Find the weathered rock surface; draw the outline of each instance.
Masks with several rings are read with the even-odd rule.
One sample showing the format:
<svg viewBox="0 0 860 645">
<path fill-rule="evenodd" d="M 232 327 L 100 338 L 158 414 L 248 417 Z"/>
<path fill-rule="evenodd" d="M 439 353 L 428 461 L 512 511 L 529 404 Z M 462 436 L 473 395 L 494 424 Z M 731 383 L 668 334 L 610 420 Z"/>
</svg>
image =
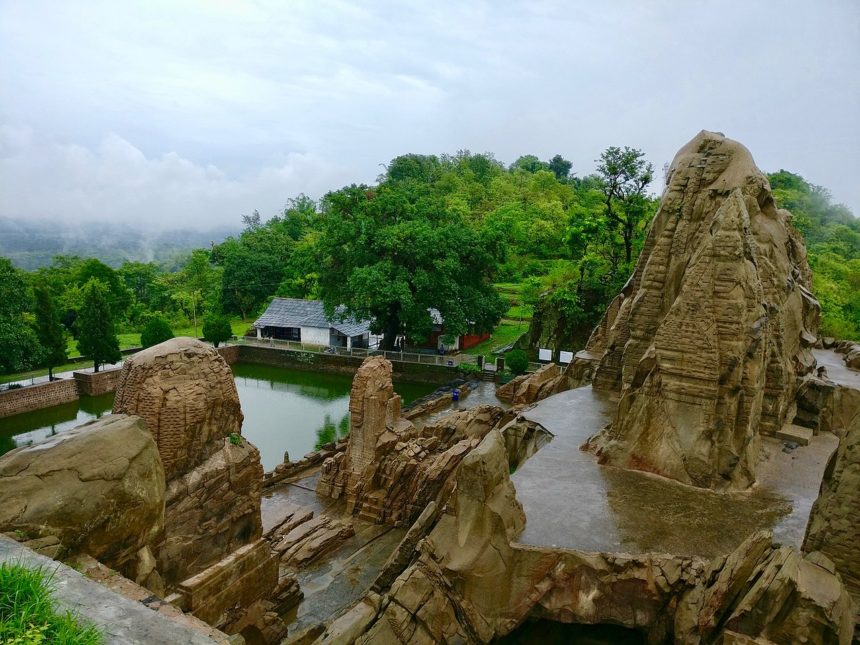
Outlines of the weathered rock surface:
<svg viewBox="0 0 860 645">
<path fill-rule="evenodd" d="M 219 439 L 240 431 L 243 419 L 237 392 L 230 368 L 221 356 L 210 346 L 193 338 L 177 337 L 126 358 L 115 395 L 113 413 L 134 414 L 141 417 L 156 441 L 168 481 L 194 468 L 222 447 Z"/>
<path fill-rule="evenodd" d="M 550 363 L 530 374 L 524 374 L 513 379 L 507 383 L 497 388 L 496 395 L 500 400 L 509 402 L 514 405 L 527 405 L 543 399 L 568 388 L 567 377 L 555 363 Z"/>
<path fill-rule="evenodd" d="M 131 356 L 122 368 L 113 411 L 139 414 L 154 437 L 167 480 L 163 535 L 153 546 L 162 579 L 179 604 L 199 617 L 229 632 L 246 631 L 272 643 L 284 636 L 286 628 L 276 611 L 272 595 L 278 583 L 278 561 L 268 542 L 263 540 L 260 503 L 263 475 L 258 449 L 241 437 L 242 414 L 232 372 L 221 355 L 205 343 L 189 338 L 176 338 Z"/>
<path fill-rule="evenodd" d="M 86 552 L 113 567 L 134 566 L 138 552 L 155 539 L 164 526 L 165 481 L 156 445 L 139 418 L 125 415 L 111 415 L 49 438 L 43 443 L 11 451 L 0 458 L 0 531 L 15 531 L 23 538 L 37 538 L 27 545 L 55 557 L 73 553 Z"/>
<path fill-rule="evenodd" d="M 813 505 L 803 547 L 804 551 L 820 551 L 833 561 L 860 609 L 860 391 L 840 387 L 834 393 L 833 403 L 835 416 L 842 435 L 836 452 L 827 466 L 819 497 Z"/>
<path fill-rule="evenodd" d="M 279 555 L 284 564 L 299 568 L 314 562 L 322 555 L 330 551 L 355 534 L 353 526 L 325 515 L 314 517 L 305 513 L 296 517 L 296 521 L 284 523 L 269 535 L 273 548 Z"/>
<path fill-rule="evenodd" d="M 450 476 L 462 459 L 506 415 L 500 408 L 486 405 L 450 414 L 419 430 L 410 422 L 400 417 L 400 397 L 394 394 L 391 378 L 391 363 L 380 357 L 372 357 L 365 360 L 354 378 L 350 402 L 351 426 L 347 450 L 324 461 L 317 489 L 318 494 L 337 499 L 344 495 L 348 511 L 372 522 L 411 522 L 433 500 L 444 494 Z"/>
<path fill-rule="evenodd" d="M 726 632 L 751 639 L 788 645 L 795 643 L 850 643 L 853 630 L 853 609 L 851 600 L 831 561 L 819 553 L 812 553 L 804 557 L 796 548 L 773 546 L 769 532 L 758 532 L 750 537 L 724 561 L 715 562 L 700 584 L 683 596 L 675 616 L 675 643 L 722 643 Z"/>
<path fill-rule="evenodd" d="M 528 618 L 570 623 L 608 623 L 629 627 L 647 634 L 648 642 L 705 643 L 739 642 L 780 643 L 850 643 L 852 628 L 852 603 L 831 562 L 819 553 L 804 557 L 794 548 L 773 546 L 770 533 L 755 534 L 729 556 L 709 562 L 696 558 L 654 554 L 631 555 L 590 553 L 523 546 L 514 542 L 525 520 L 509 479 L 507 457 L 501 432 L 493 430 L 461 462 L 442 514 L 429 510 L 408 533 L 425 531 L 428 519 L 432 525 L 425 539 L 403 539 L 416 546 L 409 566 L 399 548 L 392 558 L 406 567 L 388 588 L 391 572 L 386 567 L 373 591 L 314 636 L 319 643 L 438 642 L 487 642 L 509 633 Z"/>
<path fill-rule="evenodd" d="M 262 533 L 260 506 L 262 483 L 262 470 L 258 450 L 244 439 L 236 446 L 227 439 L 219 439 L 220 450 L 189 472 L 170 480 L 167 484 L 164 539 L 158 546 L 159 568 L 167 582 L 179 581 L 213 564 L 234 550 L 259 539 Z"/>
<path fill-rule="evenodd" d="M 172 585 L 205 569 L 236 549 L 261 538 L 260 499 L 263 473 L 257 448 L 239 437 L 243 418 L 231 370 L 222 357 L 211 347 L 195 339 L 178 337 L 130 356 L 123 366 L 113 408 L 114 413 L 136 414 L 143 418 L 156 442 L 167 479 L 164 538 L 156 547 L 159 569 L 167 584 Z"/>
<path fill-rule="evenodd" d="M 605 463 L 657 473 L 698 487 L 743 489 L 754 483 L 759 433 L 773 434 L 792 418 L 797 376 L 810 371 L 816 362 L 808 349 L 816 340 L 819 306 L 809 292 L 810 274 L 802 241 L 790 226 L 790 213 L 776 208 L 767 181 L 743 146 L 719 134 L 703 131 L 679 151 L 670 168 L 667 185 L 634 273 L 588 342 L 588 352 L 602 356 L 592 383 L 598 388 L 620 391 L 621 399 L 611 427 L 593 439 L 590 445 Z"/>
</svg>

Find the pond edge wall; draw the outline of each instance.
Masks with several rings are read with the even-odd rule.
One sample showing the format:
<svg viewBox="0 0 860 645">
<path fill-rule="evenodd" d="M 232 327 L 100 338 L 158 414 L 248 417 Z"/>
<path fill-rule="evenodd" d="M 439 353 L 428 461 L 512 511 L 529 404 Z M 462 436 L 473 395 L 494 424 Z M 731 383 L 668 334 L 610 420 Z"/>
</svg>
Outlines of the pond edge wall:
<svg viewBox="0 0 860 645">
<path fill-rule="evenodd" d="M 76 401 L 82 396 L 97 396 L 115 391 L 121 370 L 118 366 L 95 373 L 85 372 L 74 372 L 73 377 L 6 390 L 0 392 L 0 419 Z M 333 355 L 320 353 L 291 351 L 282 349 L 244 345 L 228 345 L 215 349 L 229 365 L 239 362 L 318 372 L 353 374 L 363 362 L 363 357 Z M 395 379 L 409 382 L 441 385 L 449 382 L 457 375 L 455 367 L 392 361 Z"/>
</svg>

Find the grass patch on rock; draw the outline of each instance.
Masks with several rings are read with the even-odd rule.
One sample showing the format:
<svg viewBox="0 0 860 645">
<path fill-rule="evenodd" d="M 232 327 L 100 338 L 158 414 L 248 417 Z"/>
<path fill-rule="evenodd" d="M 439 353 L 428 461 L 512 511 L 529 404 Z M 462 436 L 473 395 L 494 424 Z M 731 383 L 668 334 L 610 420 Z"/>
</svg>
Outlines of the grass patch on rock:
<svg viewBox="0 0 860 645">
<path fill-rule="evenodd" d="M 52 643 L 61 643 L 69 645 L 96 645 L 103 642 L 102 636 L 94 626 L 84 624 L 70 612 L 58 610 L 52 596 L 51 575 L 40 568 L 33 569 L 17 564 L 5 562 L 0 565 L 0 643 L 15 645 L 36 645 Z"/>
</svg>

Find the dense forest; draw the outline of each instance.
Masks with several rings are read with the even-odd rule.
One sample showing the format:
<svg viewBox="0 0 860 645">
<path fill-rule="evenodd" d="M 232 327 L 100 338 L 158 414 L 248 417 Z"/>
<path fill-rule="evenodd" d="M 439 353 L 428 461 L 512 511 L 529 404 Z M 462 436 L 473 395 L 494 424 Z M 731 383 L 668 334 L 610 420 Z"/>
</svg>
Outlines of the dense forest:
<svg viewBox="0 0 860 645">
<path fill-rule="evenodd" d="M 273 296 L 322 299 L 328 311 L 371 320 L 389 348 L 399 333 L 417 339 L 426 337 L 432 326 L 428 307 L 440 310 L 450 336 L 470 331 L 493 332 L 493 337 L 476 351 L 484 352 L 511 343 L 524 333 L 535 309 L 559 312 L 560 335 L 581 343 L 632 270 L 659 199 L 647 192 L 655 173 L 640 150 L 612 147 L 601 154 L 594 173 L 581 177 L 571 172 L 571 163 L 558 154 L 548 161 L 525 155 L 507 167 L 488 154 L 460 153 L 440 156 L 404 155 L 393 160 L 374 185 L 350 185 L 327 194 L 318 202 L 302 195 L 288 201 L 282 212 L 267 219 L 257 212 L 242 217 L 242 232 L 164 263 L 124 261 L 116 269 L 93 257 L 57 254 L 49 265 L 28 272 L 0 257 L 0 370 L 9 373 L 40 367 L 57 367 L 79 353 L 93 356 L 96 362 L 110 362 L 122 347 L 161 339 L 173 333 L 205 335 L 207 324 L 213 340 L 244 331 Z M 792 211 L 794 225 L 805 237 L 823 314 L 822 333 L 843 338 L 860 338 L 860 223 L 845 206 L 833 204 L 827 190 L 785 170 L 768 175 L 779 205 Z"/>
</svg>

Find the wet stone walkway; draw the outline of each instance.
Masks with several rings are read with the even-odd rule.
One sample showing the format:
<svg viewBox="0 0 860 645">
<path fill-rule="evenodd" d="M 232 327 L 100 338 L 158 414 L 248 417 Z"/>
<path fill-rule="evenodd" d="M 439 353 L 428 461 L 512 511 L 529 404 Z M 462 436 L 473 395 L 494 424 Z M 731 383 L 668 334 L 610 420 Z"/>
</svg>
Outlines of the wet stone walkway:
<svg viewBox="0 0 860 645">
<path fill-rule="evenodd" d="M 318 496 L 315 491 L 319 476 L 318 472 L 295 482 L 278 485 L 264 492 L 262 503 L 263 530 L 267 530 L 283 519 L 285 506 L 299 505 L 313 511 L 315 516 L 324 514 L 334 518 L 347 519 L 353 526 L 355 534 L 334 550 L 324 554 L 315 561 L 299 569 L 285 568 L 297 576 L 304 598 L 291 614 L 284 617 L 288 625 L 289 634 L 294 634 L 311 625 L 328 621 L 364 595 L 370 588 L 390 555 L 405 535 L 406 529 L 368 523 L 346 515 L 343 502 L 337 502 Z"/>
<path fill-rule="evenodd" d="M 775 541 L 800 547 L 812 503 L 817 497 L 824 468 L 838 441 L 831 433 L 814 437 L 810 445 L 785 452 L 781 441 L 764 437 L 757 485 L 750 491 L 738 493 L 716 493 L 676 483 L 653 475 L 598 465 L 593 455 L 579 450 L 587 438 L 609 423 L 615 403 L 609 396 L 588 386 L 551 396 L 524 413 L 527 418 L 543 424 L 555 438 L 519 468 L 512 476 L 519 501 L 523 504 L 528 524 L 518 540 L 522 544 L 607 552 L 644 553 L 648 552 L 711 557 L 730 552 L 753 531 L 762 528 L 773 528 Z"/>
</svg>

